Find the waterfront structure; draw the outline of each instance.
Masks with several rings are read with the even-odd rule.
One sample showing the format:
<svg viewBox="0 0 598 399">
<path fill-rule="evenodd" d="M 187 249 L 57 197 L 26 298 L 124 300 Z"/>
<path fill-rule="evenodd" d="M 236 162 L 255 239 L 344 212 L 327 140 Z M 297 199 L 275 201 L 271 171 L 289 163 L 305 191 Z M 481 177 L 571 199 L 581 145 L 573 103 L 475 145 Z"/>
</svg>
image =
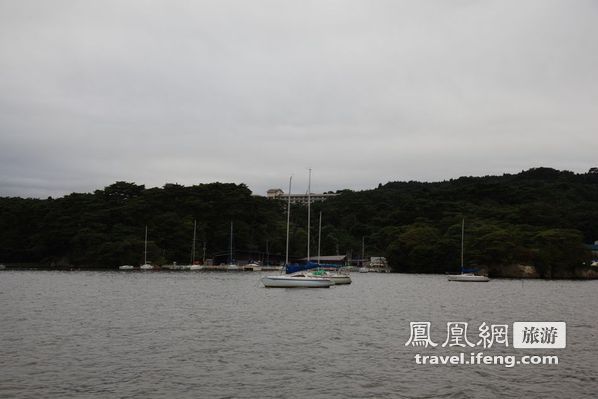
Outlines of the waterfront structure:
<svg viewBox="0 0 598 399">
<path fill-rule="evenodd" d="M 267 190 L 267 199 L 276 199 L 288 201 L 292 204 L 301 204 L 305 205 L 319 201 L 323 201 L 327 199 L 339 195 L 335 193 L 327 193 L 319 194 L 315 193 L 295 194 L 287 194 L 280 188 Z"/>
</svg>

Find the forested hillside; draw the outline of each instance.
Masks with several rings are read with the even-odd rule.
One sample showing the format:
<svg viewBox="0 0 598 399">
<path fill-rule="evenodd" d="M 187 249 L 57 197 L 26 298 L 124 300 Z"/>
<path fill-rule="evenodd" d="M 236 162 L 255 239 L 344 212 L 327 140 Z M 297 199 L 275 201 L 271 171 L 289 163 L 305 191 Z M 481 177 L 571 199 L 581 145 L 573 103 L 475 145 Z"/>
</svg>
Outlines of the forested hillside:
<svg viewBox="0 0 598 399">
<path fill-rule="evenodd" d="M 465 257 L 467 265 L 487 268 L 493 275 L 500 275 L 503 267 L 514 264 L 534 265 L 543 277 L 567 277 L 589 260 L 590 254 L 584 244 L 598 240 L 598 172 L 579 174 L 546 168 L 535 168 L 515 175 L 467 177 L 436 183 L 406 182 L 390 182 L 372 190 L 356 192 L 345 189 L 340 195 L 312 207 L 312 255 L 317 249 L 318 212 L 322 211 L 322 254 L 351 254 L 354 259 L 360 257 L 362 238 L 365 242 L 366 256 L 387 256 L 394 271 L 442 273 L 459 269 L 461 222 L 465 218 Z M 208 258 L 228 253 L 230 222 L 234 222 L 234 248 L 236 252 L 259 254 L 265 252 L 267 245 L 270 254 L 284 254 L 286 215 L 284 202 L 253 196 L 247 186 L 218 183 L 184 186 L 169 183 L 161 188 L 148 188 L 132 183 L 118 182 L 101 190 L 84 194 L 75 193 L 55 199 L 0 198 L 0 262 L 7 264 L 69 265 L 91 267 L 115 267 L 122 264 L 138 264 L 143 261 L 144 228 L 147 224 L 149 233 L 148 256 L 154 263 L 189 263 L 194 220 L 197 220 L 197 245 L 200 249 L 205 241 Z M 295 206 L 292 211 L 291 254 L 298 257 L 305 256 L 307 215 L 305 207 Z"/>
</svg>

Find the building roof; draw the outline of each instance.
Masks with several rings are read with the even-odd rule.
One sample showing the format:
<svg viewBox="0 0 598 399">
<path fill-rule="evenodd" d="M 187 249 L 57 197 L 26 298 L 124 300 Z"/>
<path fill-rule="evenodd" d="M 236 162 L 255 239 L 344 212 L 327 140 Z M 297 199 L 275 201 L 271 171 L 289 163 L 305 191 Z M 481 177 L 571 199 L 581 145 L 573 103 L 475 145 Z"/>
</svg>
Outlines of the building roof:
<svg viewBox="0 0 598 399">
<path fill-rule="evenodd" d="M 320 261 L 324 262 L 331 261 L 345 261 L 346 259 L 346 255 L 334 255 L 330 256 L 320 256 Z M 316 256 L 310 256 L 310 260 L 313 261 L 317 261 L 318 257 Z M 307 261 L 307 257 L 300 259 L 302 261 Z"/>
</svg>

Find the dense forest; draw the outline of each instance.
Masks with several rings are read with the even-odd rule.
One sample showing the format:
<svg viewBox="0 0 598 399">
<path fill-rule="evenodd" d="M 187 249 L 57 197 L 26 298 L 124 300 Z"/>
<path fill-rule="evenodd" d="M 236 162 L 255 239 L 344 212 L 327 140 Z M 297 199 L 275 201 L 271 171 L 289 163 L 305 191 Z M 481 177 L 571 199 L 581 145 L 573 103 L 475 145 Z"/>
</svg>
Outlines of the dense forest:
<svg viewBox="0 0 598 399">
<path fill-rule="evenodd" d="M 338 196 L 312 205 L 312 255 L 317 247 L 318 233 L 318 213 L 322 212 L 322 255 L 348 254 L 354 258 L 360 257 L 364 239 L 366 256 L 387 256 L 393 271 L 408 272 L 441 273 L 458 270 L 460 265 L 461 221 L 465 219 L 465 258 L 467 266 L 481 268 L 495 276 L 506 275 L 505 268 L 516 264 L 534 266 L 541 277 L 573 277 L 578 269 L 589 269 L 591 254 L 585 244 L 598 240 L 598 171 L 594 168 L 584 175 L 547 168 L 534 168 L 517 174 L 500 176 L 468 177 L 433 183 L 413 182 L 389 182 L 375 189 L 356 192 L 349 190 L 340 191 Z M 215 183 L 190 186 L 167 184 L 161 188 L 149 188 L 129 182 L 117 182 L 93 193 L 75 193 L 54 199 L 0 198 L 0 262 L 9 265 L 40 265 L 46 267 L 116 267 L 123 264 L 139 264 L 143 261 L 145 225 L 148 227 L 148 259 L 157 264 L 190 262 L 194 222 L 197 221 L 197 258 L 201 259 L 204 244 L 207 258 L 227 257 L 230 241 L 230 223 L 234 222 L 233 248 L 236 255 L 265 260 L 265 253 L 277 260 L 284 254 L 286 225 L 285 202 L 253 195 L 245 185 Z M 291 254 L 295 257 L 305 257 L 307 237 L 307 207 L 296 205 L 291 210 Z"/>
</svg>

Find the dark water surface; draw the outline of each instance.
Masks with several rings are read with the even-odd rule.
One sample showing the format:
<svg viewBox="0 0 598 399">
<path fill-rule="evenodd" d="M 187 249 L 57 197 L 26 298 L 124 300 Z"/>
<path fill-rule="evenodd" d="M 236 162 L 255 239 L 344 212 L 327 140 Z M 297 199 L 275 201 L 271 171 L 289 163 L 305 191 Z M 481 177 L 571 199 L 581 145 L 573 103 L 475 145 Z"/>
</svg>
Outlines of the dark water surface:
<svg viewBox="0 0 598 399">
<path fill-rule="evenodd" d="M 85 272 L 1 271 L 0 276 L 0 397 L 47 398 L 135 397 L 220 398 L 358 398 L 565 397 L 595 397 L 598 393 L 598 281 L 546 281 L 494 280 L 489 283 L 449 283 L 444 276 L 353 273 L 353 285 L 321 289 L 264 289 L 259 283 L 260 273 L 145 272 Z M 558 354 L 559 365 L 506 367 L 497 365 L 453 366 L 416 365 L 413 358 L 416 353 L 442 354 L 443 349 L 418 349 L 404 345 L 410 336 L 409 321 L 431 321 L 433 341 L 441 344 L 446 336 L 446 321 L 469 321 L 472 341 L 481 322 L 502 324 L 517 321 L 567 321 L 567 348 L 554 350 L 486 349 L 485 354 Z"/>
</svg>

